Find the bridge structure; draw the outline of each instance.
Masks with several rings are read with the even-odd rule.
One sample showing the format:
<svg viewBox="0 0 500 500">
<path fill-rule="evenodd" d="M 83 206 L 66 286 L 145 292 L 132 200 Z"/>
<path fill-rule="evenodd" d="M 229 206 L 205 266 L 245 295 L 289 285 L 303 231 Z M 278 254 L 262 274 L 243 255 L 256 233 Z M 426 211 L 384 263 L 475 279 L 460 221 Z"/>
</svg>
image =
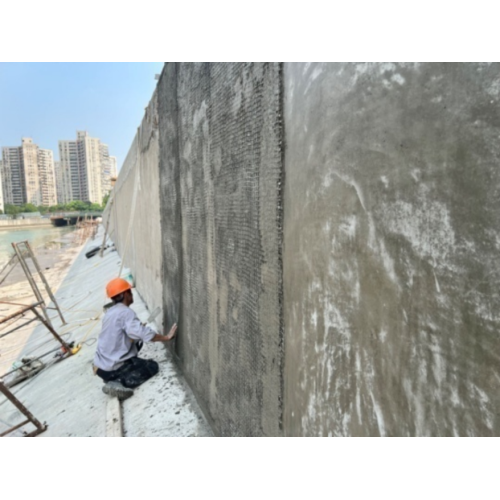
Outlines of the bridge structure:
<svg viewBox="0 0 500 500">
<path fill-rule="evenodd" d="M 81 221 L 86 220 L 94 220 L 98 218 L 102 217 L 102 211 L 75 211 L 71 212 L 59 212 L 52 214 L 50 218 L 52 225 L 57 227 L 70 225 L 74 225 Z"/>
</svg>

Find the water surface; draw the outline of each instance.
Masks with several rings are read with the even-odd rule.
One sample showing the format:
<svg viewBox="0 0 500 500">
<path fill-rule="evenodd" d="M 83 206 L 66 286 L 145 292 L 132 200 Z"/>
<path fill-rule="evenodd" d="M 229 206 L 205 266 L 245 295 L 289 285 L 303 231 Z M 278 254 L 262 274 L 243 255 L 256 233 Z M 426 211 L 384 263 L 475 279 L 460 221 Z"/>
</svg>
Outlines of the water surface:
<svg viewBox="0 0 500 500">
<path fill-rule="evenodd" d="M 13 242 L 28 241 L 32 248 L 42 247 L 55 248 L 60 248 L 64 243 L 60 241 L 63 236 L 74 230 L 76 226 L 70 226 L 56 227 L 52 226 L 33 227 L 5 229 L 0 230 L 0 265 L 8 260 L 14 252 L 12 245 Z"/>
</svg>

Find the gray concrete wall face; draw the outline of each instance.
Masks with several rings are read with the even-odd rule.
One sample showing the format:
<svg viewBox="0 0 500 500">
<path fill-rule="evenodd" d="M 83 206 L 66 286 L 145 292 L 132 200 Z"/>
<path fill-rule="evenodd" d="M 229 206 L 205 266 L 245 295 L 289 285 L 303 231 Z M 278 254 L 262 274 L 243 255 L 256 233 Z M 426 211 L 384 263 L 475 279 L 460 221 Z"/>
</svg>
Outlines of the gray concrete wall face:
<svg viewBox="0 0 500 500">
<path fill-rule="evenodd" d="M 109 233 L 119 253 L 124 259 L 124 265 L 131 269 L 137 289 L 151 310 L 158 306 L 163 307 L 161 232 L 159 213 L 159 159 L 157 95 L 154 93 L 118 177 L 114 190 L 114 201 L 111 208 L 109 203 L 103 215 L 104 224 L 108 219 L 108 215 L 111 210 L 110 228 Z"/>
<path fill-rule="evenodd" d="M 282 179 L 281 118 L 281 66 L 277 64 L 169 64 L 165 68 L 159 83 L 161 213 L 163 232 L 162 244 L 164 267 L 164 307 L 166 324 L 179 321 L 179 333 L 175 349 L 184 373 L 217 433 L 221 435 L 279 435 L 282 411 L 282 344 L 283 334 L 281 310 L 281 183 Z"/>
<path fill-rule="evenodd" d="M 500 65 L 496 64 L 284 64 L 285 154 L 284 281 L 285 359 L 285 391 L 284 430 L 286 435 L 499 435 L 500 360 L 499 256 L 500 246 Z"/>
</svg>

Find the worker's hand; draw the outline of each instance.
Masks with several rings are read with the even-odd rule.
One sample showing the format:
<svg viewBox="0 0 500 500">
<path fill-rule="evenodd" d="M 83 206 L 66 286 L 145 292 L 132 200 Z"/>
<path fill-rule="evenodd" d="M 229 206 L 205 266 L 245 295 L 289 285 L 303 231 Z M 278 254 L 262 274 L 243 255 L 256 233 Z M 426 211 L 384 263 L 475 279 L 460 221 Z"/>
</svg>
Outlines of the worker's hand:
<svg viewBox="0 0 500 500">
<path fill-rule="evenodd" d="M 177 323 L 174 323 L 166 337 L 167 342 L 168 341 L 172 340 L 175 336 L 177 331 Z"/>
<path fill-rule="evenodd" d="M 169 335 L 164 335 L 156 334 L 151 340 L 151 341 L 156 342 L 164 342 L 172 340 L 175 336 L 177 331 L 177 324 L 175 323 L 170 330 L 168 334 Z"/>
</svg>

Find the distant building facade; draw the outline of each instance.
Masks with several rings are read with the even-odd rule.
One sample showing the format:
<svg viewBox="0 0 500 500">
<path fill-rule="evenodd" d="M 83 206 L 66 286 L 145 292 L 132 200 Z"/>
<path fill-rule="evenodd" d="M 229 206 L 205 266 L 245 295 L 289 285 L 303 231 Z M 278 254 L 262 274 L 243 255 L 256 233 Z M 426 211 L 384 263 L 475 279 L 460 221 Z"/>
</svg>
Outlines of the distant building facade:
<svg viewBox="0 0 500 500">
<path fill-rule="evenodd" d="M 111 177 L 116 179 L 118 175 L 117 164 L 117 159 L 115 156 L 111 156 L 109 157 L 110 161 L 110 167 Z"/>
<path fill-rule="evenodd" d="M 39 187 L 41 198 L 41 205 L 46 206 L 52 206 L 58 203 L 56 188 L 55 167 L 53 153 L 51 150 L 45 149 L 38 149 L 38 165 Z"/>
<path fill-rule="evenodd" d="M 110 156 L 110 169 L 111 173 L 110 182 L 110 190 L 112 190 L 117 180 L 118 174 L 117 165 L 117 161 L 116 157 L 112 156 Z"/>
<path fill-rule="evenodd" d="M 2 152 L 2 160 L 1 171 L 3 196 L 5 204 L 21 205 L 27 203 L 38 205 L 51 206 L 57 204 L 53 151 L 39 148 L 31 138 L 22 138 L 22 144 L 18 147 L 3 147 Z"/>
<path fill-rule="evenodd" d="M 100 144 L 100 150 L 102 169 L 102 187 L 103 197 L 107 193 L 109 193 L 111 189 L 111 181 L 110 183 L 111 176 L 111 172 L 110 168 L 111 168 L 109 152 L 108 146 L 104 144 Z"/>
<path fill-rule="evenodd" d="M 59 203 L 63 203 L 64 198 L 64 194 L 62 190 L 64 185 L 62 174 L 61 164 L 60 161 L 54 161 L 55 180 L 56 188 L 56 194 L 58 202 Z"/>
<path fill-rule="evenodd" d="M 1 210 L 3 214 L 5 210 L 4 204 L 3 191 L 3 180 L 2 182 L 3 175 L 2 177 L 3 169 L 3 160 L 0 159 L 0 210 Z"/>
<path fill-rule="evenodd" d="M 22 149 L 18 147 L 4 147 L 2 150 L 2 186 L 4 201 L 5 204 L 22 205 L 26 200 L 22 156 Z"/>
<path fill-rule="evenodd" d="M 78 131 L 76 140 L 59 140 L 59 155 L 60 159 L 57 169 L 56 177 L 58 182 L 57 189 L 60 203 L 67 203 L 74 200 L 78 200 L 101 204 L 103 198 L 110 190 L 110 160 L 108 146 L 104 144 L 97 138 L 93 138 L 85 131 Z"/>
</svg>

